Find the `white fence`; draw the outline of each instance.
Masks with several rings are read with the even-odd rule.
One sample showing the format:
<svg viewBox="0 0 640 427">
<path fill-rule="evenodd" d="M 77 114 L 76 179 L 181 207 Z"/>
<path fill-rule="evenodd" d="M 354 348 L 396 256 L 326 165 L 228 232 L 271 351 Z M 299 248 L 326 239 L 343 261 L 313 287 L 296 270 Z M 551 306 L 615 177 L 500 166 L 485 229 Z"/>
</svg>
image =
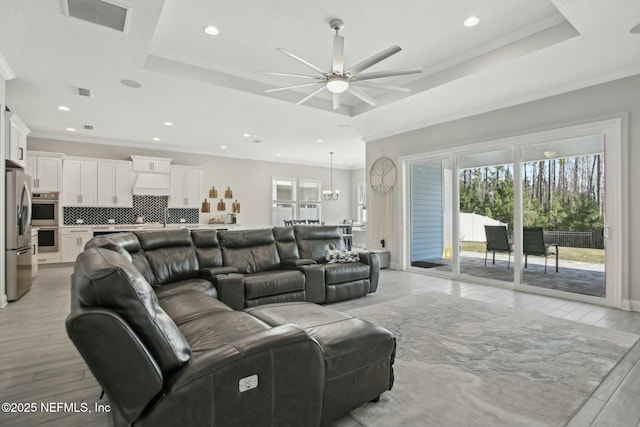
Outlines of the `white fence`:
<svg viewBox="0 0 640 427">
<path fill-rule="evenodd" d="M 487 225 L 506 225 L 506 224 L 485 216 L 472 213 L 460 213 L 460 241 L 475 241 L 482 242 L 486 241 L 484 226 Z"/>
</svg>

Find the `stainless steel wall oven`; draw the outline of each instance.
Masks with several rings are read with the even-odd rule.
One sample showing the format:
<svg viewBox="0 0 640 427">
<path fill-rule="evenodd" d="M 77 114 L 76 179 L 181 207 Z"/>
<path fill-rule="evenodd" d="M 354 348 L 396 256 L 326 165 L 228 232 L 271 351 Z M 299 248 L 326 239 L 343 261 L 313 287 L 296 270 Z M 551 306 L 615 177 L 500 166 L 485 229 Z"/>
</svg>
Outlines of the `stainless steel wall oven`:
<svg viewBox="0 0 640 427">
<path fill-rule="evenodd" d="M 36 227 L 45 226 L 59 226 L 59 192 L 48 192 L 46 193 L 33 193 L 32 202 L 32 226 Z"/>
</svg>

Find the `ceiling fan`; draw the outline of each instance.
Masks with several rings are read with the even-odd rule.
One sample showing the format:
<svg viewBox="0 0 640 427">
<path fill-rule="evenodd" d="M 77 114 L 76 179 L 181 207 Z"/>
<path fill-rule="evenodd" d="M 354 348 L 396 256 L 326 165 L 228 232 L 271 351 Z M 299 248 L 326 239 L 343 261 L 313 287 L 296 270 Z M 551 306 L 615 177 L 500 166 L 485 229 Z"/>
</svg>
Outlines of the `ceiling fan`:
<svg viewBox="0 0 640 427">
<path fill-rule="evenodd" d="M 394 45 L 355 65 L 345 69 L 343 56 L 344 50 L 344 39 L 338 32 L 344 28 L 344 24 L 340 19 L 335 19 L 330 22 L 330 26 L 335 32 L 333 46 L 333 56 L 331 69 L 326 71 L 297 55 L 282 48 L 276 50 L 298 61 L 317 72 L 320 75 L 307 75 L 273 72 L 259 72 L 270 75 L 292 77 L 315 80 L 310 83 L 305 83 L 279 88 L 266 90 L 266 92 L 274 92 L 298 88 L 316 86 L 320 86 L 295 104 L 302 104 L 326 89 L 332 94 L 333 102 L 333 109 L 339 109 L 341 105 L 341 94 L 347 92 L 372 106 L 377 106 L 377 101 L 358 88 L 363 87 L 405 93 L 411 91 L 406 88 L 373 82 L 369 80 L 380 78 L 422 73 L 422 67 L 405 69 L 364 73 L 361 72 L 397 53 L 402 49 L 398 46 Z"/>
</svg>

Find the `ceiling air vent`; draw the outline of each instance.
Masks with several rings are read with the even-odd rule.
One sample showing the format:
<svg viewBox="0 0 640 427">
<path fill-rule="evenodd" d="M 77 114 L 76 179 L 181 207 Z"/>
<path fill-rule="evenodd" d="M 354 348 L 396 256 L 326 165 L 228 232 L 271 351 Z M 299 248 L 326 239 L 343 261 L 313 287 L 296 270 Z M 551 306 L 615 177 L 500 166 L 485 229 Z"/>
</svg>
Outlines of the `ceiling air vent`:
<svg viewBox="0 0 640 427">
<path fill-rule="evenodd" d="M 77 87 L 77 94 L 80 96 L 91 97 L 91 90 L 86 88 Z"/>
<path fill-rule="evenodd" d="M 80 19 L 96 24 L 104 26 L 123 32 L 125 28 L 126 24 L 128 9 L 102 0 L 67 0 L 68 15 Z"/>
<path fill-rule="evenodd" d="M 91 125 L 89 125 L 85 124 L 84 126 L 83 124 L 83 129 L 86 130 L 93 130 L 93 126 Z"/>
</svg>

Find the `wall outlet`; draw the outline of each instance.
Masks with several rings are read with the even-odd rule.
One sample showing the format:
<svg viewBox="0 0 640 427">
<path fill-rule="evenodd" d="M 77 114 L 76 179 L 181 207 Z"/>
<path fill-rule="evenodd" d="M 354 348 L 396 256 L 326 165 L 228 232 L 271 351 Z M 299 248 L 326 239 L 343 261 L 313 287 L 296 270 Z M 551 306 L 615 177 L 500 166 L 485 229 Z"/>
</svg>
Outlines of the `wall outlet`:
<svg viewBox="0 0 640 427">
<path fill-rule="evenodd" d="M 108 224 L 115 224 L 115 219 L 108 219 Z"/>
<path fill-rule="evenodd" d="M 239 380 L 239 392 L 243 392 L 247 391 L 251 389 L 257 388 L 258 384 L 258 378 L 257 374 L 255 374 L 248 377 L 243 378 Z"/>
<path fill-rule="evenodd" d="M 84 220 L 82 219 L 76 219 L 75 223 L 78 224 L 83 224 L 84 222 Z"/>
<path fill-rule="evenodd" d="M 181 223 L 186 223 L 186 219 L 182 218 L 180 218 L 179 221 Z"/>
</svg>

